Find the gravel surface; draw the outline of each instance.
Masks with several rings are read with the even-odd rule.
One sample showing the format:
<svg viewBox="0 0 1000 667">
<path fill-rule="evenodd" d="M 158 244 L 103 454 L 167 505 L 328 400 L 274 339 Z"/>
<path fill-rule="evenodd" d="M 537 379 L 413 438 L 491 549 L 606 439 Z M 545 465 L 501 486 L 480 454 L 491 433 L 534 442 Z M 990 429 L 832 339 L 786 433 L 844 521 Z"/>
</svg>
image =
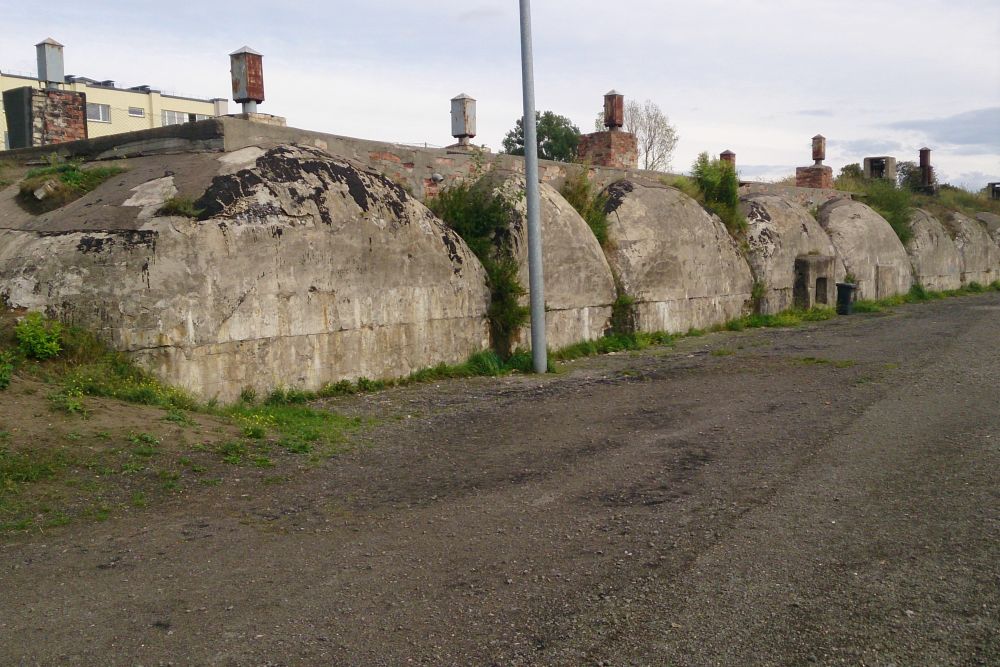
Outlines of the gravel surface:
<svg viewBox="0 0 1000 667">
<path fill-rule="evenodd" d="M 1000 665 L 1000 586 L 1000 293 L 902 307 L 890 314 L 855 316 L 795 329 L 713 334 L 667 348 L 579 361 L 559 375 L 445 382 L 329 401 L 329 409 L 378 419 L 352 451 L 274 487 L 250 481 L 106 523 L 71 526 L 0 543 L 0 664 L 187 665 Z"/>
</svg>

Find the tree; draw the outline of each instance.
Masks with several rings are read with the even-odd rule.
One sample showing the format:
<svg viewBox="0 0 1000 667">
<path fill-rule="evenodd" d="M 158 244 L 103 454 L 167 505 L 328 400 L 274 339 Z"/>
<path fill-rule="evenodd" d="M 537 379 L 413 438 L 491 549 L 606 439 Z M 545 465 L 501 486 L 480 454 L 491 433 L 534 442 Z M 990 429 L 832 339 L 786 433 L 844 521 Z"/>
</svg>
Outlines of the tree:
<svg viewBox="0 0 1000 667">
<path fill-rule="evenodd" d="M 647 100 L 641 104 L 635 101 L 630 101 L 625 104 L 624 115 L 624 130 L 635 135 L 638 141 L 639 161 L 643 169 L 655 171 L 668 171 L 671 167 L 673 153 L 679 139 L 679 135 L 667 116 L 656 103 Z M 603 110 L 598 116 L 594 127 L 598 131 L 605 131 Z"/>
<path fill-rule="evenodd" d="M 580 130 L 567 118 L 549 111 L 542 113 L 536 112 L 537 132 L 539 158 L 566 162 L 570 162 L 575 159 L 580 138 Z M 512 155 L 524 155 L 524 138 L 523 119 L 518 119 L 514 128 L 508 132 L 503 141 L 503 152 Z"/>
<path fill-rule="evenodd" d="M 914 192 L 919 192 L 923 191 L 923 184 L 922 173 L 919 164 L 912 161 L 902 161 L 897 166 L 897 182 L 900 188 Z M 931 185 L 936 188 L 937 184 L 937 179 L 936 175 L 932 170 L 932 181 Z"/>
<path fill-rule="evenodd" d="M 840 171 L 837 179 L 847 179 L 859 181 L 863 179 L 864 175 L 863 169 L 859 163 L 852 163 L 843 166 Z"/>
</svg>

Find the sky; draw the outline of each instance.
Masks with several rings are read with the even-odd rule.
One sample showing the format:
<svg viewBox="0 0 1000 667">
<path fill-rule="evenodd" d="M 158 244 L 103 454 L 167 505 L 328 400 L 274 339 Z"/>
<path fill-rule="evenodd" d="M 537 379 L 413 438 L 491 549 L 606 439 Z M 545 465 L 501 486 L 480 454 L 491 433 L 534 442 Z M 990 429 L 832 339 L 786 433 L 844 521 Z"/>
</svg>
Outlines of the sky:
<svg viewBox="0 0 1000 667">
<path fill-rule="evenodd" d="M 818 133 L 828 137 L 827 163 L 835 169 L 868 156 L 890 155 L 916 161 L 919 148 L 929 145 L 940 181 L 977 189 L 1000 178 L 1000 0 L 696 0 L 535 0 L 532 4 L 537 108 L 568 116 L 583 132 L 591 132 L 605 92 L 614 88 L 631 99 L 657 102 L 680 134 L 672 169 L 685 173 L 699 152 L 735 151 L 743 179 L 778 180 L 811 163 L 811 137 Z M 499 151 L 503 137 L 522 113 L 518 3 L 514 0 L 360 0 L 168 3 L 139 0 L 86 3 L 51 0 L 40 14 L 3 10 L 0 71 L 35 74 L 34 44 L 49 36 L 65 45 L 66 73 L 199 97 L 231 97 L 228 54 L 245 44 L 264 54 L 265 101 L 259 111 L 285 116 L 290 126 L 367 139 L 439 146 L 450 145 L 450 98 L 464 92 L 478 99 L 478 142 Z"/>
</svg>

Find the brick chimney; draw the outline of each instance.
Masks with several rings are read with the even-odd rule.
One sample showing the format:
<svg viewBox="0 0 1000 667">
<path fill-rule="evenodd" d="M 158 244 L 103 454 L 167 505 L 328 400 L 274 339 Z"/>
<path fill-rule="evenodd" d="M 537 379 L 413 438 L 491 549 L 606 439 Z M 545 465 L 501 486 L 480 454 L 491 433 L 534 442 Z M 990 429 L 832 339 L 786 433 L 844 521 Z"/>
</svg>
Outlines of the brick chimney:
<svg viewBox="0 0 1000 667">
<path fill-rule="evenodd" d="M 604 124 L 607 130 L 581 136 L 577 151 L 578 161 L 597 166 L 624 169 L 635 169 L 638 165 L 638 140 L 634 134 L 622 131 L 624 124 L 624 96 L 613 89 L 604 96 Z"/>
</svg>

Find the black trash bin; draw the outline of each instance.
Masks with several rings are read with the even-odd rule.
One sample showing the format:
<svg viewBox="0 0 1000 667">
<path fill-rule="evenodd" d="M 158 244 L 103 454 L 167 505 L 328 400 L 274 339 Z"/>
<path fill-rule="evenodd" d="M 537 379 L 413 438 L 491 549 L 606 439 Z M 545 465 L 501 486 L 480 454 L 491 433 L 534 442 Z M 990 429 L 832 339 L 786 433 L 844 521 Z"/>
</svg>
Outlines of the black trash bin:
<svg viewBox="0 0 1000 667">
<path fill-rule="evenodd" d="M 836 283 L 837 289 L 837 306 L 836 310 L 839 315 L 852 315 L 857 285 L 852 283 L 841 283 Z"/>
</svg>

